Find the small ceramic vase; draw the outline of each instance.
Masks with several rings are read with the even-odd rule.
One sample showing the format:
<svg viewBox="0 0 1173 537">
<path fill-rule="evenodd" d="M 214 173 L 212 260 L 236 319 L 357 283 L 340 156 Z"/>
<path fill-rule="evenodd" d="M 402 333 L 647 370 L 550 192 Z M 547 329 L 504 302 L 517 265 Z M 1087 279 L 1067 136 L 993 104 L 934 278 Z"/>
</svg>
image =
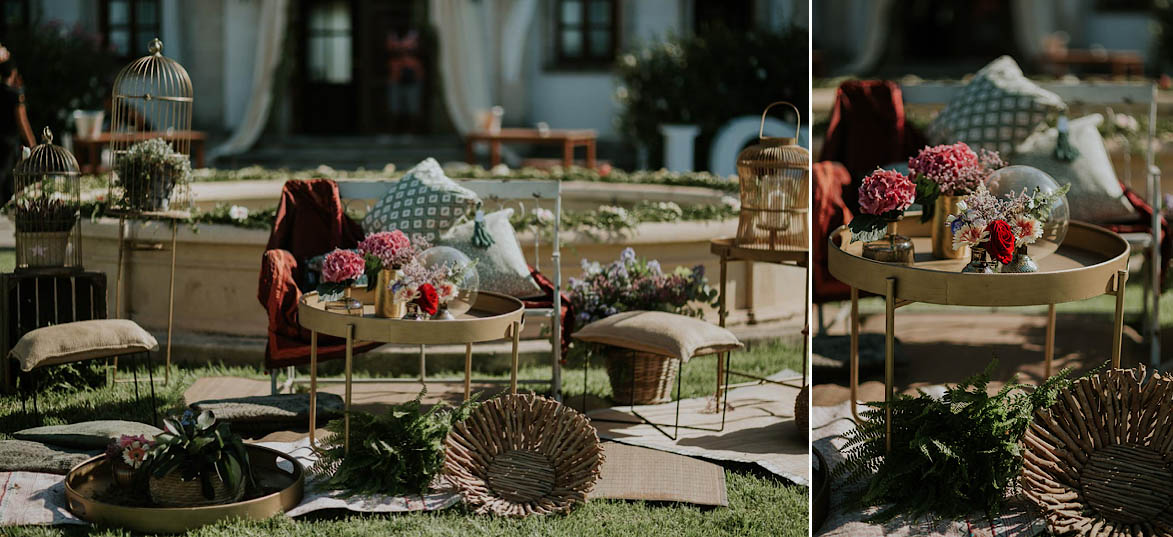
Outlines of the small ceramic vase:
<svg viewBox="0 0 1173 537">
<path fill-rule="evenodd" d="M 447 304 L 438 305 L 436 313 L 430 318 L 433 320 L 454 320 L 455 316 L 449 311 Z"/>
<path fill-rule="evenodd" d="M 888 223 L 887 234 L 879 240 L 869 242 L 864 244 L 862 254 L 864 258 L 882 262 L 910 265 L 914 264 L 915 253 L 913 244 L 910 238 L 896 233 L 897 222 Z"/>
</svg>

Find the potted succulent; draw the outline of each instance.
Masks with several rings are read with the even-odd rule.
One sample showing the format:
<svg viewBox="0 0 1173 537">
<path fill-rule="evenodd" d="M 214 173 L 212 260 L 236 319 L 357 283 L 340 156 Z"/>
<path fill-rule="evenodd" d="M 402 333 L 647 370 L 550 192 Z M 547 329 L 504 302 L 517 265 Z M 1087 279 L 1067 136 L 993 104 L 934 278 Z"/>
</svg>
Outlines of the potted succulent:
<svg viewBox="0 0 1173 537">
<path fill-rule="evenodd" d="M 170 196 L 176 185 L 188 183 L 191 173 L 190 161 L 187 155 L 174 151 L 168 142 L 160 138 L 154 138 L 133 144 L 125 153 L 115 156 L 115 186 L 122 190 L 122 202 L 128 209 L 147 211 L 169 210 Z"/>
<path fill-rule="evenodd" d="M 232 433 L 226 423 L 218 423 L 212 411 L 204 411 L 197 415 L 187 410 L 179 420 L 168 418 L 164 420 L 164 432 L 157 435 L 145 469 L 149 472 L 148 487 L 151 500 L 158 505 L 172 507 L 187 507 L 228 503 L 240 500 L 249 486 L 255 485 L 245 445 L 240 437 Z"/>
<path fill-rule="evenodd" d="M 53 195 L 42 196 L 19 197 L 12 202 L 9 211 L 14 222 L 16 233 L 20 235 L 20 258 L 30 267 L 64 267 L 71 232 L 76 222 L 79 206 L 64 197 Z"/>
<path fill-rule="evenodd" d="M 612 315 L 631 310 L 663 311 L 696 317 L 703 317 L 702 303 L 716 307 L 718 292 L 709 286 L 701 265 L 692 268 L 680 267 L 671 272 L 665 272 L 657 260 L 639 259 L 631 247 L 622 251 L 619 259 L 606 265 L 583 260 L 584 277 L 570 279 L 570 298 L 577 314 L 576 322 L 581 326 Z M 601 347 L 614 398 L 620 404 L 651 404 L 670 400 L 672 385 L 680 363 L 653 355 L 635 354 L 612 347 Z"/>
</svg>

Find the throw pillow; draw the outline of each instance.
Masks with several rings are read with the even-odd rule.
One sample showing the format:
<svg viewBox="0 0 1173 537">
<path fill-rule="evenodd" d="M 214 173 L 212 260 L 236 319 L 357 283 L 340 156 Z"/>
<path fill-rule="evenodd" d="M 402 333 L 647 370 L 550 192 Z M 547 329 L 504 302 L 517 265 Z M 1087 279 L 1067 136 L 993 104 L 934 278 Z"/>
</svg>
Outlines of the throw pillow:
<svg viewBox="0 0 1173 537">
<path fill-rule="evenodd" d="M 1066 196 L 1070 207 L 1070 218 L 1095 223 L 1114 223 L 1135 220 L 1139 215 L 1126 198 L 1119 182 L 1098 127 L 1102 121 L 1102 116 L 1097 113 L 1069 121 L 1069 142 L 1080 154 L 1074 161 L 1066 162 L 1053 158 L 1058 136 L 1057 130 L 1053 128 L 1033 134 L 1018 146 L 1015 154 L 1008 159 L 1012 164 L 1031 166 L 1046 172 L 1061 184 L 1070 184 L 1071 188 Z"/>
<path fill-rule="evenodd" d="M 10 355 L 20 362 L 21 370 L 27 372 L 40 367 L 156 350 L 159 346 L 156 339 L 133 321 L 120 319 L 108 319 L 71 322 L 36 329 L 25 334 L 10 351 Z"/>
<path fill-rule="evenodd" d="M 541 295 L 542 291 L 533 278 L 510 220 L 513 213 L 512 207 L 485 215 L 485 229 L 495 242 L 489 248 L 482 248 L 471 244 L 475 222 L 470 222 L 454 227 L 441 237 L 439 244 L 455 248 L 466 254 L 475 262 L 480 289 L 504 294 L 520 298 L 529 298 Z"/>
<path fill-rule="evenodd" d="M 370 233 L 399 229 L 412 238 L 422 238 L 434 243 L 440 235 L 469 216 L 479 203 L 479 198 L 475 192 L 459 185 L 445 175 L 438 162 L 432 158 L 428 158 L 415 166 L 390 188 L 384 197 L 376 203 L 363 219 L 362 225 L 365 232 Z"/>
<path fill-rule="evenodd" d="M 1024 76 L 1016 62 L 1010 56 L 1002 56 L 981 69 L 932 121 L 927 133 L 930 142 L 935 145 L 962 141 L 976 149 L 985 149 L 998 151 L 1005 155 L 1010 153 L 1016 145 L 1028 137 L 1048 116 L 1063 110 L 1067 107 L 1058 95 L 1042 88 Z"/>
<path fill-rule="evenodd" d="M 200 412 L 206 410 L 212 411 L 219 421 L 234 424 L 272 424 L 285 426 L 291 423 L 304 423 L 309 418 L 309 394 L 277 394 L 279 395 L 255 396 L 200 401 L 190 404 L 193 411 Z M 344 401 L 340 395 L 320 392 L 317 396 L 317 419 L 321 421 L 341 417 L 344 410 Z"/>
<path fill-rule="evenodd" d="M 142 435 L 151 438 L 162 432 L 159 428 L 143 423 L 118 420 L 100 420 L 64 425 L 51 425 L 26 429 L 13 433 L 13 437 L 17 439 L 65 447 L 87 449 L 105 449 L 109 443 L 122 435 Z"/>
<path fill-rule="evenodd" d="M 584 342 L 603 344 L 677 358 L 686 362 L 692 357 L 740 349 L 744 346 L 731 332 L 726 329 L 695 318 L 672 313 L 655 311 L 630 311 L 610 316 L 592 323 L 573 334 L 573 338 Z"/>
</svg>

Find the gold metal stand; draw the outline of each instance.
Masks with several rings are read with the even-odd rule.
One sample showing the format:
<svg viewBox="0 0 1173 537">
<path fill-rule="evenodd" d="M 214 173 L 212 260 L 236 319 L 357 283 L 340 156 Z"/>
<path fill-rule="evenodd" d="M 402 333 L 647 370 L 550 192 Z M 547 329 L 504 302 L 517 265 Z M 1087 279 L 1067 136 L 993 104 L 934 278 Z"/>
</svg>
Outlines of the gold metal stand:
<svg viewBox="0 0 1173 537">
<path fill-rule="evenodd" d="M 852 416 L 858 421 L 859 350 L 859 290 L 883 295 L 885 302 L 885 404 L 895 398 L 894 373 L 895 309 L 917 302 L 951 305 L 986 306 L 1048 305 L 1047 324 L 1043 356 L 1046 376 L 1053 374 L 1054 343 L 1056 322 L 1055 304 L 1086 299 L 1104 294 L 1115 294 L 1116 301 L 1111 348 L 1111 366 L 1116 369 L 1120 366 L 1125 285 L 1127 278 L 1128 243 L 1113 232 L 1085 223 L 1071 221 L 1066 240 L 1055 253 L 1039 260 L 1040 272 L 1020 274 L 964 274 L 959 271 L 965 260 L 924 260 L 912 266 L 877 262 L 861 257 L 861 245 L 849 241 L 849 232 L 843 227 L 832 234 L 829 243 L 829 267 L 832 275 L 851 286 L 850 341 L 850 387 Z M 885 410 L 886 449 L 891 450 L 891 409 L 889 405 Z M 917 251 L 928 251 L 928 237 L 909 233 L 913 236 Z"/>
<path fill-rule="evenodd" d="M 316 447 L 318 368 L 318 334 L 322 333 L 345 339 L 344 404 L 344 451 L 348 453 L 351 409 L 353 396 L 353 361 L 355 343 L 369 341 L 417 345 L 462 343 L 466 344 L 464 385 L 465 401 L 471 397 L 471 377 L 472 343 L 510 338 L 512 343 L 510 393 L 517 394 L 518 378 L 520 335 L 524 322 L 524 305 L 515 298 L 489 292 L 480 292 L 472 311 L 453 320 L 435 320 L 421 321 L 374 317 L 374 304 L 364 304 L 364 315 L 351 315 L 327 311 L 316 292 L 304 294 L 299 303 L 299 319 L 303 327 L 311 330 L 310 349 L 310 392 L 309 431 L 310 447 Z M 389 382 L 395 379 L 370 379 L 374 382 Z"/>
<path fill-rule="evenodd" d="M 160 251 L 163 245 L 156 243 L 152 244 L 128 243 L 126 232 L 127 224 L 136 221 L 167 221 L 170 226 L 170 268 L 168 290 L 167 332 L 165 358 L 164 384 L 169 384 L 173 330 L 177 244 L 177 232 L 180 221 L 190 218 L 190 213 L 179 211 L 161 213 L 120 213 L 118 228 L 118 251 L 116 275 L 114 318 L 123 318 L 122 304 L 124 276 L 124 265 L 129 250 Z M 115 379 L 117 375 L 118 360 L 114 357 L 112 365 Z"/>
</svg>

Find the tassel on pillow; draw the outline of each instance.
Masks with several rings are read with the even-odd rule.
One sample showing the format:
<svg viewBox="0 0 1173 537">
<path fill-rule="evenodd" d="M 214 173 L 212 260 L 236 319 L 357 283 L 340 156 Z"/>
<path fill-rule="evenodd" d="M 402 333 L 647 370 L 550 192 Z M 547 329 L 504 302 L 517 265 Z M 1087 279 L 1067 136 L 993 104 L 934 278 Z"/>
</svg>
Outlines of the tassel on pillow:
<svg viewBox="0 0 1173 537">
<path fill-rule="evenodd" d="M 1078 150 L 1072 145 L 1069 139 L 1069 125 L 1067 115 L 1063 115 L 1058 118 L 1056 148 L 1055 146 L 1054 157 L 1058 160 L 1065 162 L 1071 162 L 1078 158 L 1080 154 Z"/>
<path fill-rule="evenodd" d="M 487 232 L 484 214 L 483 210 L 479 209 L 475 213 L 473 233 L 470 242 L 475 246 L 484 249 L 486 249 L 493 245 L 495 242 L 491 235 Z"/>
</svg>

